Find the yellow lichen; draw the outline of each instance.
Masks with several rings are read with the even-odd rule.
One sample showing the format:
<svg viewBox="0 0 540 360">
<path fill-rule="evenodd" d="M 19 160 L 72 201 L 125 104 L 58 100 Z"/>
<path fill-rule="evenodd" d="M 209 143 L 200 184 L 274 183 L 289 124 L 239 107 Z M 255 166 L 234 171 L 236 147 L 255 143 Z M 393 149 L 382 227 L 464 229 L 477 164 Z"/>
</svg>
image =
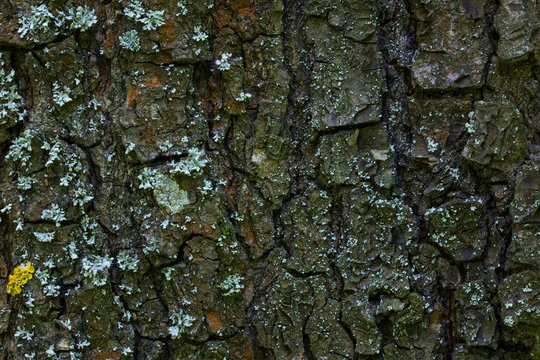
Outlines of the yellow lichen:
<svg viewBox="0 0 540 360">
<path fill-rule="evenodd" d="M 35 270 L 29 261 L 26 265 L 22 263 L 14 269 L 13 275 L 9 275 L 9 281 L 7 287 L 7 292 L 13 296 L 21 293 L 21 286 L 28 282 L 32 278 L 32 274 Z"/>
</svg>

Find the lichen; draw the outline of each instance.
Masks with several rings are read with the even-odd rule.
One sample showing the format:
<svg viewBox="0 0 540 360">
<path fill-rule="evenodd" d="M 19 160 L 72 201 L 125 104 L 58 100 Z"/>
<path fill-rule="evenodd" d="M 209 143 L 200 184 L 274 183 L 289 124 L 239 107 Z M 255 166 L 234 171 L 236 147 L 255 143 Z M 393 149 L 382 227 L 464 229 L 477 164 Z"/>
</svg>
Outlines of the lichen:
<svg viewBox="0 0 540 360">
<path fill-rule="evenodd" d="M 21 287 L 25 284 L 32 278 L 32 274 L 35 272 L 35 268 L 31 264 L 29 261 L 27 264 L 22 263 L 14 269 L 13 275 L 9 275 L 9 281 L 7 285 L 7 293 L 13 296 L 17 295 L 21 293 Z"/>
</svg>

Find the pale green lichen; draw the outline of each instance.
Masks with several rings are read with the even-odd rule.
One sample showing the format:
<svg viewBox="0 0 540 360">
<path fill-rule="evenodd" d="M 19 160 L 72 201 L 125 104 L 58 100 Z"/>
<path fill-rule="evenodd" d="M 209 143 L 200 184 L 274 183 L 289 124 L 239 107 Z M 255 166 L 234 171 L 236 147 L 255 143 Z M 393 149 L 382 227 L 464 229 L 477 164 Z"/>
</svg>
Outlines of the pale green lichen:
<svg viewBox="0 0 540 360">
<path fill-rule="evenodd" d="M 10 159 L 15 162 L 19 162 L 22 167 L 25 168 L 31 156 L 32 147 L 31 143 L 34 136 L 32 132 L 28 129 L 23 132 L 21 136 L 16 139 L 10 147 L 9 153 L 6 155 L 6 159 Z"/>
<path fill-rule="evenodd" d="M 97 18 L 94 11 L 87 6 L 79 6 L 76 8 L 70 8 L 64 16 L 65 20 L 71 21 L 70 29 L 78 29 L 81 31 L 85 31 L 97 23 Z"/>
<path fill-rule="evenodd" d="M 16 122 L 21 122 L 26 114 L 26 111 L 23 106 L 22 96 L 18 93 L 18 89 L 15 83 L 15 72 L 12 68 L 8 73 L 5 68 L 4 70 L 5 62 L 1 53 L 0 56 L 0 125 L 7 123 L 13 118 Z"/>
<path fill-rule="evenodd" d="M 65 12 L 61 11 L 57 11 L 56 16 L 50 11 L 46 4 L 42 4 L 38 6 L 31 6 L 28 14 L 19 18 L 19 27 L 18 31 L 21 37 L 28 40 L 35 41 L 39 40 L 40 35 L 45 34 L 49 34 L 53 27 L 59 29 L 67 25 L 69 29 L 76 29 L 84 32 L 97 23 L 97 18 L 94 10 L 86 6 L 79 6 L 76 8 L 70 8 Z M 55 35 L 61 33 L 56 30 Z"/>
<path fill-rule="evenodd" d="M 127 250 L 124 250 L 119 252 L 117 260 L 120 269 L 122 270 L 131 271 L 135 271 L 137 270 L 139 261 L 136 255 Z"/>
<path fill-rule="evenodd" d="M 19 19 L 20 27 L 18 31 L 21 37 L 30 40 L 36 41 L 40 31 L 45 33 L 49 31 L 49 26 L 53 23 L 54 17 L 45 4 L 41 4 L 40 6 L 33 6 L 31 7 L 29 16 L 25 16 Z"/>
<path fill-rule="evenodd" d="M 157 202 L 161 205 L 169 209 L 173 213 L 177 213 L 181 211 L 184 207 L 184 206 L 189 204 L 188 193 L 184 190 L 180 189 L 179 185 L 172 179 L 167 176 L 162 175 L 156 183 L 154 189 L 154 196 Z"/>
<path fill-rule="evenodd" d="M 61 226 L 61 222 L 66 220 L 65 214 L 64 210 L 60 208 L 57 204 L 52 204 L 50 209 L 44 209 L 42 212 L 42 219 L 45 220 L 54 221 L 57 227 Z"/>
<path fill-rule="evenodd" d="M 70 96 L 72 90 L 68 87 L 64 85 L 63 90 L 57 81 L 53 85 L 53 101 L 61 107 L 67 103 L 73 100 Z"/>
<path fill-rule="evenodd" d="M 232 274 L 234 275 L 229 275 L 218 287 L 225 291 L 223 294 L 225 296 L 229 296 L 235 293 L 239 293 L 244 287 L 245 286 L 241 283 L 244 279 L 245 278 L 237 274 Z"/>
<path fill-rule="evenodd" d="M 172 162 L 168 164 L 170 167 L 170 174 L 181 174 L 191 176 L 202 172 L 202 168 L 206 165 L 208 161 L 205 157 L 205 153 L 203 149 L 200 150 L 195 148 L 189 149 L 188 157 L 178 162 Z"/>
<path fill-rule="evenodd" d="M 96 286 L 102 286 L 106 284 L 108 279 L 108 273 L 109 269 L 112 264 L 112 259 L 108 255 L 102 256 L 92 255 L 82 260 L 84 261 L 82 263 L 83 271 L 83 275 L 91 280 L 92 284 Z"/>
<path fill-rule="evenodd" d="M 189 201 L 187 192 L 179 187 L 175 180 L 159 172 L 155 169 L 151 169 L 145 168 L 139 176 L 140 183 L 139 188 L 148 189 L 152 189 L 156 201 L 161 205 L 168 209 L 172 213 L 179 213 L 184 207 L 190 203 Z"/>
<path fill-rule="evenodd" d="M 170 334 L 172 338 L 176 339 L 189 328 L 193 326 L 196 318 L 188 314 L 185 314 L 183 310 L 179 308 L 179 310 L 172 314 L 171 314 L 169 318 L 172 324 L 168 329 Z"/>
<path fill-rule="evenodd" d="M 155 30 L 159 27 L 165 24 L 164 17 L 164 11 L 150 10 L 145 9 L 140 1 L 134 0 L 128 4 L 124 11 L 124 13 L 127 17 L 132 19 L 143 24 L 143 30 Z"/>
<path fill-rule="evenodd" d="M 217 59 L 215 63 L 217 67 L 220 71 L 225 71 L 230 70 L 231 66 L 229 62 L 230 58 L 231 58 L 232 54 L 228 53 L 223 53 L 221 56 L 221 58 Z"/>
<path fill-rule="evenodd" d="M 130 51 L 137 51 L 141 49 L 140 41 L 138 33 L 136 30 L 131 30 L 124 33 L 124 35 L 119 37 L 119 45 L 123 48 Z"/>
</svg>

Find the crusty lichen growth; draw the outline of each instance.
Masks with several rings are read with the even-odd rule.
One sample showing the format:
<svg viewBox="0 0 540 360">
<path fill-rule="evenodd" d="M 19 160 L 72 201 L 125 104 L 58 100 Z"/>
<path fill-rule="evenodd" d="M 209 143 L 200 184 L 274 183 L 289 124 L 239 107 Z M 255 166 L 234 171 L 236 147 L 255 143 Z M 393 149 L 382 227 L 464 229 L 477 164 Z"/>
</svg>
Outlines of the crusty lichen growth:
<svg viewBox="0 0 540 360">
<path fill-rule="evenodd" d="M 9 281 L 7 286 L 7 290 L 8 294 L 14 296 L 21 293 L 21 286 L 27 283 L 31 279 L 33 274 L 35 270 L 29 261 L 26 265 L 22 263 L 14 269 L 14 273 L 11 275 L 9 275 Z"/>
</svg>

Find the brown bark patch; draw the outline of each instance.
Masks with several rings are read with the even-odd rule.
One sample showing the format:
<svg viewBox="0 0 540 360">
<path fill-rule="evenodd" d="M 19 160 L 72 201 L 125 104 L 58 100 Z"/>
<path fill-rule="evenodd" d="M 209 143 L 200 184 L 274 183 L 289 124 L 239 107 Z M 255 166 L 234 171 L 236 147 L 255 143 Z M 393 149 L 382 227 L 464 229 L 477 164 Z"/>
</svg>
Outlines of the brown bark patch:
<svg viewBox="0 0 540 360">
<path fill-rule="evenodd" d="M 211 331 L 216 332 L 220 332 L 222 329 L 222 324 L 218 316 L 215 312 L 211 311 L 207 311 L 205 315 L 208 322 L 209 327 Z"/>
</svg>

